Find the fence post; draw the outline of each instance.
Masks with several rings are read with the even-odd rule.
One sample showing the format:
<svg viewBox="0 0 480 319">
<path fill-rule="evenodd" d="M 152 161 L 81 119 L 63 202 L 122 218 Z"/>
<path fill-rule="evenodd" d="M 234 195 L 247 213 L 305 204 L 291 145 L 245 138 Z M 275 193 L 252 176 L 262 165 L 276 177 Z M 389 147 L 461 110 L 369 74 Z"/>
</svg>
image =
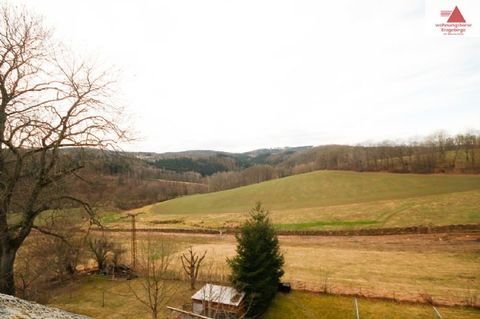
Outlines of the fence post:
<svg viewBox="0 0 480 319">
<path fill-rule="evenodd" d="M 435 317 L 438 317 L 439 319 L 443 319 L 443 318 L 440 313 L 437 309 L 436 307 L 432 306 L 434 311 Z"/>
<path fill-rule="evenodd" d="M 355 314 L 355 319 L 360 319 L 359 311 L 358 306 L 357 298 L 354 298 L 354 304 L 355 310 L 354 308 Z"/>
</svg>

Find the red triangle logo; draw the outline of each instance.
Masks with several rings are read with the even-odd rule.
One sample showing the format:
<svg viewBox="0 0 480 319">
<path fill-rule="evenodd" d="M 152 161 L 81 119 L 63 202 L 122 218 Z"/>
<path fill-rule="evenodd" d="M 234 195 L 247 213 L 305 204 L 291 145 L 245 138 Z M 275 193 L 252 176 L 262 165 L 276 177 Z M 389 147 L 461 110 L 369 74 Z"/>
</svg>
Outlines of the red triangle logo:
<svg viewBox="0 0 480 319">
<path fill-rule="evenodd" d="M 451 14 L 447 22 L 450 23 L 464 23 L 465 21 L 464 17 L 463 16 L 457 6 L 456 6 L 452 13 Z"/>
</svg>

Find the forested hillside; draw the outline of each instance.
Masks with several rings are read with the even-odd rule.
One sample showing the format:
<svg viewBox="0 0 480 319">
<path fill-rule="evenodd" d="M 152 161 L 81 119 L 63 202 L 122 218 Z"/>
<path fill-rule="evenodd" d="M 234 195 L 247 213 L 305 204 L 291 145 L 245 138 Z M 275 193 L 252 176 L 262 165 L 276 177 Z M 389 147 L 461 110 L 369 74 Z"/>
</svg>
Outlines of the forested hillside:
<svg viewBox="0 0 480 319">
<path fill-rule="evenodd" d="M 63 154 L 64 160 L 80 164 L 84 167 L 77 173 L 81 179 L 74 181 L 70 187 L 83 198 L 96 206 L 124 209 L 132 208 L 185 195 L 206 192 L 208 188 L 200 174 L 195 172 L 180 172 L 161 170 L 150 165 L 143 160 L 136 158 L 129 153 L 119 152 L 108 152 L 89 149 L 71 149 Z"/>
</svg>

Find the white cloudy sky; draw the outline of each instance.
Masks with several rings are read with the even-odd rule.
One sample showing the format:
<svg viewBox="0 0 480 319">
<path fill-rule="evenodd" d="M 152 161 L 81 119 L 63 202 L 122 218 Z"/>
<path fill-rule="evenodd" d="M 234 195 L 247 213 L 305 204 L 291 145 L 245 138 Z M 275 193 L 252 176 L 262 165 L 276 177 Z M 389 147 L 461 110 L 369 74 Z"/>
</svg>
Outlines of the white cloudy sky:
<svg viewBox="0 0 480 319">
<path fill-rule="evenodd" d="M 125 149 L 162 152 L 192 149 L 212 149 L 230 151 L 244 151 L 257 148 L 336 143 L 356 143 L 427 135 L 441 128 L 452 134 L 480 127 L 480 38 L 450 38 L 426 36 L 424 30 L 424 2 L 418 0 L 386 1 L 289 1 L 209 0 L 129 1 L 9 0 L 25 6 L 43 17 L 46 24 L 55 28 L 55 35 L 73 49 L 89 57 L 120 69 L 119 93 L 139 139 Z"/>
</svg>

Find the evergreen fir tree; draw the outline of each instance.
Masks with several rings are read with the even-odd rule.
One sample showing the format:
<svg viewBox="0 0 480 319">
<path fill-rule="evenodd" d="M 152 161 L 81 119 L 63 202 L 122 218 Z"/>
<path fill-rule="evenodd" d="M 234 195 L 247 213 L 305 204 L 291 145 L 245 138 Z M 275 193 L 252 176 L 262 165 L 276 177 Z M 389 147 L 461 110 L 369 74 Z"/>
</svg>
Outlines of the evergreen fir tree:
<svg viewBox="0 0 480 319">
<path fill-rule="evenodd" d="M 237 243 L 236 251 L 237 255 L 228 261 L 232 271 L 232 284 L 237 290 L 246 292 L 248 316 L 256 316 L 263 313 L 271 303 L 277 291 L 279 282 L 284 272 L 283 271 L 284 258 L 280 251 L 278 239 L 268 216 L 268 211 L 263 208 L 259 202 L 250 212 L 250 217 L 242 226 L 240 232 L 236 235 Z"/>
</svg>

